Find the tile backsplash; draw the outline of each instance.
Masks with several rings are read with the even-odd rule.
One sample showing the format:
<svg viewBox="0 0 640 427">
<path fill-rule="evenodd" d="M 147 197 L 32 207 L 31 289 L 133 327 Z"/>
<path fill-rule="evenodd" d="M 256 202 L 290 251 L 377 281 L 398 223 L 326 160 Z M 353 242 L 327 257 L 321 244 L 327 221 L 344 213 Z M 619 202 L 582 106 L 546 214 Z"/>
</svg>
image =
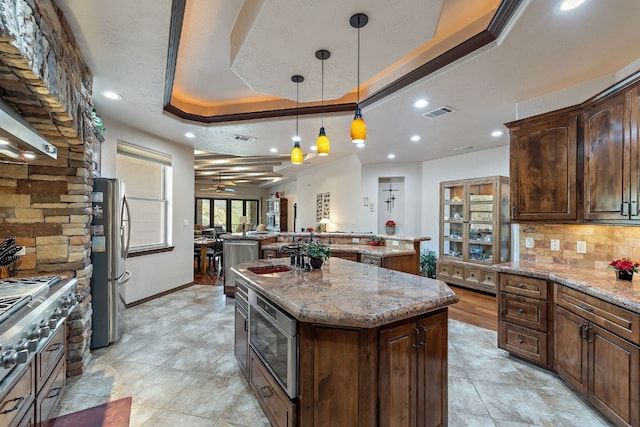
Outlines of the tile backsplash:
<svg viewBox="0 0 640 427">
<path fill-rule="evenodd" d="M 549 263 L 571 264 L 580 267 L 601 269 L 606 268 L 611 260 L 624 257 L 640 260 L 640 227 L 626 226 L 600 225 L 534 224 L 521 224 L 519 237 L 520 259 L 530 261 Z M 577 241 L 586 241 L 587 254 L 577 253 Z M 556 239 L 560 241 L 560 251 L 551 251 L 550 246 L 551 239 Z M 534 248 L 526 248 L 526 237 L 534 238 Z"/>
</svg>

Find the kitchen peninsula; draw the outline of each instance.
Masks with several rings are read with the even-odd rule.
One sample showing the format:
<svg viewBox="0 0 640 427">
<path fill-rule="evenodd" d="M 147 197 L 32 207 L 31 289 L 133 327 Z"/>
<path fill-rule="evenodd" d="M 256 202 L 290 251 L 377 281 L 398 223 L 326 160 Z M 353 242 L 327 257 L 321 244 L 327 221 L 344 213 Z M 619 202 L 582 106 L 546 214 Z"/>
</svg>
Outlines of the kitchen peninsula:
<svg viewBox="0 0 640 427">
<path fill-rule="evenodd" d="M 235 354 L 256 396 L 274 426 L 317 426 L 324 425 L 347 426 L 410 425 L 420 419 L 419 425 L 436 426 L 447 425 L 447 307 L 459 300 L 444 282 L 419 276 L 331 257 L 320 269 L 307 272 L 289 268 L 285 259 L 265 259 L 243 263 L 233 268 L 237 288 Z M 288 332 L 276 331 L 275 319 L 288 320 Z"/>
</svg>

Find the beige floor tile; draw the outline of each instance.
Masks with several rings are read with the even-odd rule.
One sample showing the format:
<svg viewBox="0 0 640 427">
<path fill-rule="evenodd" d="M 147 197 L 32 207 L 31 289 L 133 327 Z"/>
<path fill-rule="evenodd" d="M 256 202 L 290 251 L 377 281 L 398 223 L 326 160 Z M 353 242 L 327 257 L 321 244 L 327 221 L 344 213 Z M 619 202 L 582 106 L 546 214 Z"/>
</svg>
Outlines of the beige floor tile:
<svg viewBox="0 0 640 427">
<path fill-rule="evenodd" d="M 132 396 L 131 427 L 149 426 L 268 427 L 268 422 L 239 369 L 233 353 L 233 338 L 234 300 L 224 297 L 221 287 L 197 285 L 126 310 L 126 330 L 119 342 L 92 352 L 94 357 L 84 375 L 70 382 L 56 414 L 62 414 L 88 408 L 121 397 Z M 496 332 L 455 321 L 449 321 L 449 427 L 513 427 L 536 426 L 571 427 L 602 427 L 611 425 L 556 375 L 511 357 L 496 347 L 497 337 Z"/>
</svg>

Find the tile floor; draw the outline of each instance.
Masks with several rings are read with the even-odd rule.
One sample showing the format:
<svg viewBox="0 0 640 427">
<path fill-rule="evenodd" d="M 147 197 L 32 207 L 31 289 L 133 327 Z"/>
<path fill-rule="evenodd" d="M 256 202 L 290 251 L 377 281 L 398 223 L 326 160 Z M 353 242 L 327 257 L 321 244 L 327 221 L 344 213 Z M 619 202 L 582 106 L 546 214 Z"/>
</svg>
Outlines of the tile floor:
<svg viewBox="0 0 640 427">
<path fill-rule="evenodd" d="M 133 396 L 130 427 L 186 426 L 191 427 L 269 427 L 268 422 L 237 366 L 233 353 L 233 299 L 224 298 L 221 286 L 195 286 L 126 310 L 127 330 L 119 342 L 106 348 L 95 350 L 87 373 L 68 384 L 57 415 L 80 410 L 123 397 Z M 535 426 L 606 426 L 610 425 L 555 375 L 509 357 L 496 347 L 497 333 L 450 319 L 449 386 L 449 427 L 489 426 L 504 427 Z"/>
</svg>

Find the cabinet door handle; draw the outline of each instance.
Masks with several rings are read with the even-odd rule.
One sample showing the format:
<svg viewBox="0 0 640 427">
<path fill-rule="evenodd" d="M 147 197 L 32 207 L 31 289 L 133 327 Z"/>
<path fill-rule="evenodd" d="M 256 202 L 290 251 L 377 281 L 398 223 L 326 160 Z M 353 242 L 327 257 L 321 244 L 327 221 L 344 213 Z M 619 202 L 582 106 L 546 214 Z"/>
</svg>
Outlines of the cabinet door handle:
<svg viewBox="0 0 640 427">
<path fill-rule="evenodd" d="M 50 390 L 48 396 L 47 394 L 46 399 L 53 398 L 59 396 L 63 389 L 63 387 L 57 387 Z"/>
<path fill-rule="evenodd" d="M 424 335 L 424 341 L 421 341 L 417 344 L 420 346 L 425 347 L 426 345 L 427 333 L 427 329 L 425 326 L 421 325 L 420 324 L 420 329 L 423 331 Z"/>
<path fill-rule="evenodd" d="M 244 330 L 245 332 L 248 331 L 248 318 L 245 318 L 244 321 Z"/>
<path fill-rule="evenodd" d="M 630 212 L 630 216 L 638 216 L 639 214 L 639 210 L 638 206 L 637 201 L 634 200 L 630 202 L 633 206 L 632 212 Z M 631 208 L 630 209 L 631 211 Z"/>
<path fill-rule="evenodd" d="M 580 324 L 579 328 L 580 332 L 580 335 L 581 339 L 586 340 L 587 340 L 588 336 L 588 332 L 589 328 L 587 324 Z"/>
<path fill-rule="evenodd" d="M 524 343 L 524 339 L 522 335 L 519 335 L 518 337 L 518 341 L 520 344 Z"/>
<path fill-rule="evenodd" d="M 623 201 L 620 205 L 620 215 L 623 216 L 629 216 L 629 210 L 628 208 L 629 202 Z"/>
<path fill-rule="evenodd" d="M 64 348 L 64 344 L 60 343 L 56 343 L 56 344 L 49 347 L 46 351 L 51 352 L 56 352 L 63 348 Z"/>
<path fill-rule="evenodd" d="M 420 330 L 417 328 L 413 328 L 414 331 L 416 335 L 416 339 L 414 344 L 412 344 L 412 347 L 417 350 L 420 344 Z"/>
<path fill-rule="evenodd" d="M 579 308 L 583 310 L 588 312 L 592 312 L 594 311 L 593 308 L 588 307 L 583 304 L 579 304 L 578 307 Z"/>
<path fill-rule="evenodd" d="M 272 389 L 268 386 L 265 386 L 259 389 L 261 394 L 264 398 L 268 398 L 272 396 L 273 394 L 273 393 Z"/>
<path fill-rule="evenodd" d="M 14 406 L 12 408 L 3 410 L 0 413 L 1 414 L 6 414 L 17 410 L 18 409 L 25 398 L 23 397 L 18 397 L 20 398 L 15 398 L 7 401 L 6 400 L 5 405 L 11 402 L 15 402 Z"/>
<path fill-rule="evenodd" d="M 518 313 L 523 314 L 524 311 L 521 307 L 519 310 L 518 308 Z"/>
<path fill-rule="evenodd" d="M 516 214 L 516 205 L 512 205 L 512 218 L 515 218 Z"/>
<path fill-rule="evenodd" d="M 516 286 L 521 289 L 522 288 L 524 287 L 524 284 L 522 283 L 520 283 Z"/>
</svg>

